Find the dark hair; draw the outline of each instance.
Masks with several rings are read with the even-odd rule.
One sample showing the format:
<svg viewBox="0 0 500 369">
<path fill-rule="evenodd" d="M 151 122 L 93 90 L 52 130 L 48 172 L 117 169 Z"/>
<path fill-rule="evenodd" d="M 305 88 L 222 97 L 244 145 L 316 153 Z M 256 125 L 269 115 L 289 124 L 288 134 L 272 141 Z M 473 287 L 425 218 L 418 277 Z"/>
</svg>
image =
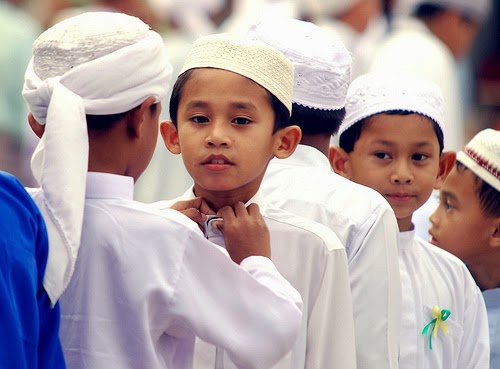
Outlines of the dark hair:
<svg viewBox="0 0 500 369">
<path fill-rule="evenodd" d="M 189 79 L 192 73 L 196 69 L 191 69 L 179 75 L 173 87 L 169 103 L 169 110 L 170 118 L 175 127 L 177 127 L 177 117 L 180 99 L 181 99 L 184 86 Z M 284 104 L 273 94 L 266 90 L 270 99 L 270 103 L 273 109 L 275 117 L 273 133 L 277 132 L 280 129 L 290 125 L 290 113 Z"/>
<path fill-rule="evenodd" d="M 427 2 L 425 2 L 420 4 L 415 8 L 413 12 L 413 16 L 423 20 L 426 19 L 431 19 L 435 17 L 441 13 L 446 10 L 446 7 L 442 5 L 436 4 L 431 1 Z"/>
<path fill-rule="evenodd" d="M 475 192 L 478 196 L 480 203 L 480 207 L 483 212 L 486 216 L 493 217 L 500 217 L 500 191 L 492 187 L 490 184 L 483 180 L 474 173 L 472 172 L 475 178 L 475 183 L 476 185 Z M 470 169 L 457 159 L 456 162 L 456 168 L 458 172 L 462 173 L 466 170 Z"/>
<path fill-rule="evenodd" d="M 87 125 L 88 130 L 97 132 L 98 131 L 103 132 L 108 130 L 112 128 L 116 124 L 120 121 L 126 118 L 130 113 L 139 108 L 139 106 L 127 111 L 122 113 L 103 115 L 94 115 L 88 114 L 86 115 Z M 156 103 L 151 105 L 150 105 L 149 109 L 152 115 L 156 112 L 158 108 L 158 104 Z"/>
<path fill-rule="evenodd" d="M 325 110 L 308 107 L 296 103 L 292 103 L 292 114 L 290 120 L 291 124 L 298 125 L 301 129 L 303 134 L 308 134 L 312 135 L 319 134 L 326 134 L 331 135 L 337 132 L 341 123 L 345 116 L 345 107 L 337 110 Z"/>
<path fill-rule="evenodd" d="M 352 152 L 354 148 L 355 143 L 359 138 L 361 134 L 365 122 L 366 122 L 375 115 L 375 114 L 361 120 L 350 127 L 345 131 L 342 134 L 339 138 L 339 146 L 348 153 Z M 444 136 L 442 131 L 438 125 L 435 121 L 431 120 L 435 132 L 437 137 L 440 149 L 441 154 L 444 148 Z M 377 113 L 377 114 L 400 115 L 409 115 L 416 113 L 408 111 L 402 110 L 390 110 L 388 111 Z"/>
</svg>

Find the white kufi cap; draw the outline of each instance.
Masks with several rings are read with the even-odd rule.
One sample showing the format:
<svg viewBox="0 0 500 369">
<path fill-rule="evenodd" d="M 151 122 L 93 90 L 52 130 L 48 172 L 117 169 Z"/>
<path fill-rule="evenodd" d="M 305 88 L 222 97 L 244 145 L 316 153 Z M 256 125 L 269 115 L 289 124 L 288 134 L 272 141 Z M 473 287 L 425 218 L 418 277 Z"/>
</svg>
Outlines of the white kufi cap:
<svg viewBox="0 0 500 369">
<path fill-rule="evenodd" d="M 368 117 L 393 110 L 402 110 L 423 115 L 433 120 L 439 127 L 444 134 L 444 103 L 441 90 L 434 82 L 425 79 L 403 74 L 387 74 L 367 74 L 357 77 L 350 85 L 347 93 L 346 110 L 346 115 L 339 129 L 339 137 L 350 127 Z"/>
<path fill-rule="evenodd" d="M 237 73 L 250 79 L 262 86 L 279 99 L 291 113 L 293 86 L 293 65 L 284 55 L 277 50 L 263 43 L 243 38 L 237 38 L 225 33 L 201 37 L 195 41 L 188 54 L 181 70 L 181 74 L 190 69 L 197 68 L 217 68 Z"/>
<path fill-rule="evenodd" d="M 172 68 L 168 61 L 162 38 L 138 18 L 119 13 L 93 12 L 80 15 L 64 20 L 42 33 L 33 45 L 33 56 L 26 70 L 23 95 L 33 116 L 41 124 L 45 124 L 45 131 L 32 157 L 32 170 L 43 192 L 43 202 L 38 204 L 46 222 L 49 238 L 49 256 L 43 284 L 52 302 L 56 302 L 70 281 L 78 252 L 82 227 L 89 145 L 87 131 L 86 114 L 103 115 L 126 112 L 142 104 L 149 97 L 153 95 L 158 103 L 168 94 Z"/>
<path fill-rule="evenodd" d="M 500 191 L 500 131 L 492 129 L 485 129 L 474 136 L 471 140 L 461 151 L 457 153 L 457 160 L 459 161 L 467 167 L 480 178 L 498 191 Z"/>
<path fill-rule="evenodd" d="M 347 90 L 351 78 L 352 58 L 349 52 L 341 41 L 333 37 L 321 28 L 312 23 L 284 17 L 278 18 L 265 18 L 252 26 L 248 32 L 247 37 L 266 43 L 282 52 L 294 64 L 294 77 L 293 102 L 307 107 L 326 110 L 336 110 L 344 108 Z"/>
</svg>

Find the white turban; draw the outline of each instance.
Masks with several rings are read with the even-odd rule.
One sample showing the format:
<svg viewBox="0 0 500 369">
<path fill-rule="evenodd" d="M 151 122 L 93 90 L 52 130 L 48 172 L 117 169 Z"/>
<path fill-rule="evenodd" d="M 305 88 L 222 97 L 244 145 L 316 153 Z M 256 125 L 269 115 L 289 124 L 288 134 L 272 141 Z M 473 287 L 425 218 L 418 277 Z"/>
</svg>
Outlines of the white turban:
<svg viewBox="0 0 500 369">
<path fill-rule="evenodd" d="M 54 304 L 65 290 L 72 276 L 80 242 L 85 196 L 86 176 L 88 165 L 88 142 L 86 114 L 99 115 L 115 114 L 128 111 L 140 105 L 150 96 L 154 96 L 157 103 L 167 96 L 173 68 L 168 61 L 162 38 L 137 18 L 118 13 L 95 12 L 83 14 L 63 21 L 46 31 L 35 41 L 33 55 L 26 72 L 23 96 L 36 120 L 46 125 L 44 133 L 32 157 L 32 170 L 43 192 L 43 202 L 38 204 L 46 222 L 49 238 L 49 256 L 43 285 Z"/>
</svg>

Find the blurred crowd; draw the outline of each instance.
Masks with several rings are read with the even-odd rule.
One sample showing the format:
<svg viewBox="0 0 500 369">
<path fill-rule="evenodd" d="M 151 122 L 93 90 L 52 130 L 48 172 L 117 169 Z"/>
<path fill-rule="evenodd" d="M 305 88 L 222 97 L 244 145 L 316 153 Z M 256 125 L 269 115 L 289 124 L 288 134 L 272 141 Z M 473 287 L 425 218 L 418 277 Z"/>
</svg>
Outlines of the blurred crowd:
<svg viewBox="0 0 500 369">
<path fill-rule="evenodd" d="M 368 71 L 399 68 L 421 68 L 419 72 L 435 74 L 445 95 L 449 94 L 447 105 L 449 148 L 457 150 L 480 130 L 490 127 L 500 130 L 500 42 L 497 36 L 499 32 L 500 1 L 493 1 L 493 7 L 485 14 L 475 14 L 473 5 L 458 15 L 469 23 L 468 30 L 460 34 L 455 31 L 450 39 L 439 37 L 446 48 L 443 55 L 433 49 L 416 47 L 415 40 L 425 31 L 413 20 L 406 19 L 414 14 L 410 10 L 415 0 L 135 0 L 0 0 L 0 81 L 0 169 L 14 174 L 27 186 L 36 186 L 29 166 L 30 158 L 38 139 L 29 129 L 25 104 L 21 96 L 24 72 L 31 56 L 32 43 L 42 31 L 63 19 L 81 12 L 105 10 L 121 12 L 139 17 L 163 36 L 176 74 L 192 41 L 201 35 L 219 32 L 244 32 L 249 25 L 262 16 L 282 15 L 313 22 L 331 31 L 333 37 L 340 37 L 353 55 L 353 78 Z M 180 157 L 174 156 L 165 150 L 163 143 L 159 142 L 152 162 L 136 186 L 136 199 L 146 202 L 179 196 L 191 182 Z M 452 23 L 446 25 L 436 25 L 432 32 L 437 35 L 440 26 L 452 31 Z M 168 100 L 163 103 L 163 119 L 168 119 Z M 419 21 L 429 16 L 425 9 L 420 9 Z M 483 1 L 455 0 L 466 5 Z"/>
</svg>

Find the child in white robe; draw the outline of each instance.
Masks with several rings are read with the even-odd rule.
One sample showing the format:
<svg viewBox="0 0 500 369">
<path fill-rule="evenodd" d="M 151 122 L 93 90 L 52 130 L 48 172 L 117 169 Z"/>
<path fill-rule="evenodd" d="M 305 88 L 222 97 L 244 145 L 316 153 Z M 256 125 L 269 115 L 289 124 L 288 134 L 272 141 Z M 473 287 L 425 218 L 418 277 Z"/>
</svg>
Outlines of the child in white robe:
<svg viewBox="0 0 500 369">
<path fill-rule="evenodd" d="M 328 158 L 329 146 L 332 134 L 336 133 L 345 115 L 345 100 L 348 86 L 351 81 L 351 55 L 344 45 L 315 24 L 294 19 L 273 17 L 264 19 L 252 26 L 248 32 L 248 37 L 265 42 L 283 52 L 294 64 L 294 86 L 291 122 L 302 129 L 302 138 L 294 153 L 288 158 L 271 160 L 260 189 L 273 205 L 324 224 L 334 231 L 346 248 L 355 322 L 357 369 L 367 369 L 375 367 L 380 369 L 397 368 L 401 295 L 398 260 L 397 235 L 398 228 L 395 216 L 389 204 L 374 190 L 348 180 L 332 171 Z"/>
<path fill-rule="evenodd" d="M 226 207 L 258 206 L 269 228 L 271 239 L 272 259 L 281 273 L 301 294 L 304 304 L 301 333 L 292 352 L 272 368 L 300 369 L 307 368 L 332 368 L 347 369 L 356 368 L 352 306 L 345 249 L 335 234 L 327 227 L 271 206 L 259 190 L 262 179 L 269 162 L 273 157 L 286 158 L 294 151 L 300 139 L 300 127 L 289 125 L 293 90 L 293 67 L 291 62 L 278 51 L 268 45 L 245 38 L 236 39 L 226 34 L 219 34 L 199 38 L 192 47 L 174 87 L 170 102 L 170 121 L 161 123 L 160 129 L 167 148 L 174 154 L 182 154 L 184 163 L 195 183 L 181 199 L 203 197 L 216 214 Z M 196 368 L 233 368 L 233 364 L 223 354 L 220 349 L 197 341 Z M 219 244 L 229 246 L 209 225 L 207 236 Z M 160 208 L 169 202 L 155 204 Z"/>
<path fill-rule="evenodd" d="M 464 261 L 483 293 L 488 313 L 490 336 L 490 369 L 500 369 L 500 363 L 500 131 L 492 129 L 486 129 L 475 135 L 472 139 L 457 155 L 456 164 L 447 177 L 440 189 L 440 203 L 438 207 L 430 217 L 432 225 L 430 229 L 431 243 L 452 253 Z"/>
<path fill-rule="evenodd" d="M 332 147 L 330 155 L 332 166 L 336 172 L 358 183 L 374 188 L 385 197 L 395 212 L 399 227 L 399 255 L 402 290 L 402 308 L 399 365 L 400 369 L 472 369 L 487 368 L 489 360 L 489 345 L 487 319 L 484 301 L 480 291 L 465 265 L 453 255 L 415 236 L 412 215 L 417 208 L 426 202 L 434 189 L 440 186 L 453 165 L 455 156 L 453 152 L 443 152 L 444 105 L 442 95 L 437 85 L 427 80 L 403 75 L 372 74 L 361 76 L 354 80 L 348 89 L 346 107 L 346 117 L 339 130 L 340 147 Z"/>
<path fill-rule="evenodd" d="M 289 352 L 297 337 L 302 319 L 300 295 L 277 271 L 270 259 L 270 240 L 265 222 L 254 207 L 236 214 L 230 208 L 221 214 L 225 223 L 224 232 L 228 245 L 226 252 L 207 241 L 194 221 L 174 210 L 156 212 L 133 199 L 134 183 L 149 163 L 157 141 L 161 102 L 168 90 L 172 71 L 161 37 L 137 18 L 117 13 L 94 12 L 80 15 L 60 22 L 43 33 L 34 44 L 32 59 L 26 73 L 23 95 L 30 107 L 29 124 L 41 139 L 32 161 L 35 176 L 42 187 L 33 193 L 47 224 L 50 247 L 44 285 L 53 304 L 60 298 L 62 315 L 60 335 L 68 368 L 191 368 L 195 335 L 222 347 L 239 366 L 247 368 L 268 368 Z M 198 198 L 184 208 L 197 220 L 205 204 Z"/>
</svg>

